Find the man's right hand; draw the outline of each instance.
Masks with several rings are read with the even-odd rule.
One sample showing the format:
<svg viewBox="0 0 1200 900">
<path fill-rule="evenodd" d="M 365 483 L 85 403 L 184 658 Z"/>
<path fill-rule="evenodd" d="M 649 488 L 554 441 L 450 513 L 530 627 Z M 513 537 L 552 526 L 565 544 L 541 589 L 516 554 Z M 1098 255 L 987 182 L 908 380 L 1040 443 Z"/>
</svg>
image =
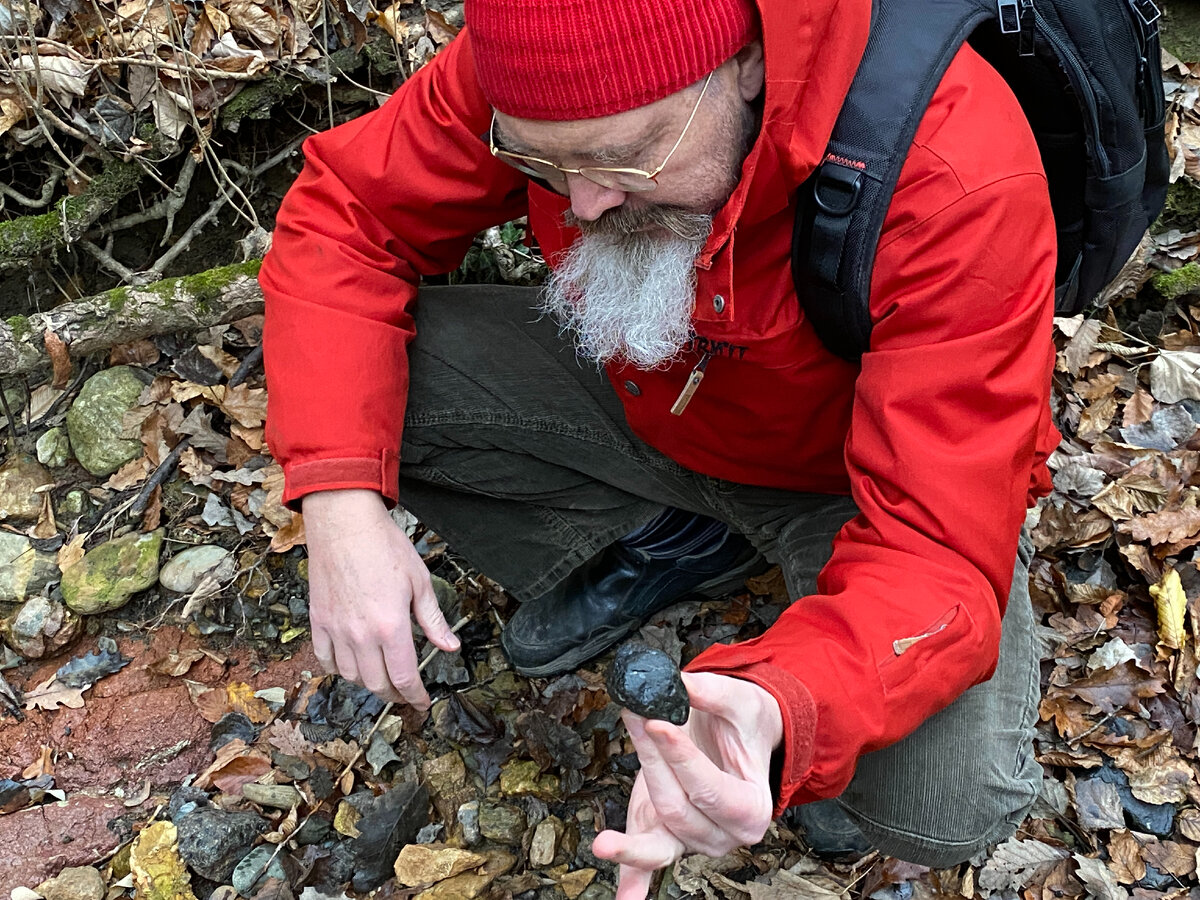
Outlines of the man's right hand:
<svg viewBox="0 0 1200 900">
<path fill-rule="evenodd" d="M 369 490 L 333 490 L 308 494 L 302 502 L 309 557 L 310 619 L 315 654 L 325 669 L 364 686 L 386 701 L 404 701 L 423 711 L 431 704 L 419 674 L 410 618 L 411 612 L 433 644 L 444 651 L 459 650 L 460 643 L 440 611 L 427 568 L 409 539 L 393 522 L 380 495 Z"/>
</svg>

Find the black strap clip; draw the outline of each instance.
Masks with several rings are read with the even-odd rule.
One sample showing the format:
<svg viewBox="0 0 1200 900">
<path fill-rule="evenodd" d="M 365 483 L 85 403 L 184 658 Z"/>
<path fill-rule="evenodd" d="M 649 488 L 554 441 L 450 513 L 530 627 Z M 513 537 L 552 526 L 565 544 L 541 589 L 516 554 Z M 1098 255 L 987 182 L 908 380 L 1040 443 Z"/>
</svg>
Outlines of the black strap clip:
<svg viewBox="0 0 1200 900">
<path fill-rule="evenodd" d="M 1145 27 L 1149 28 L 1154 25 L 1159 20 L 1161 13 L 1156 4 L 1151 0 L 1129 0 L 1130 5 Z"/>
<path fill-rule="evenodd" d="M 835 160 L 828 159 L 819 166 L 813 189 L 814 202 L 819 209 L 828 215 L 835 217 L 842 217 L 850 214 L 856 208 L 862 187 L 863 173 L 861 169 L 844 164 Z"/>
</svg>

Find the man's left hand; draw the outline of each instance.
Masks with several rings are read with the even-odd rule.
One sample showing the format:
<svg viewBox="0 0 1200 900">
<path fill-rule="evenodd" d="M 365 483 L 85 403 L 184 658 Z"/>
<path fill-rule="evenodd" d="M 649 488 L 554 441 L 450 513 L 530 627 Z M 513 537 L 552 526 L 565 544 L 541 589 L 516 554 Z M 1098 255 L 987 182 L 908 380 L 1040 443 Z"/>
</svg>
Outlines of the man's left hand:
<svg viewBox="0 0 1200 900">
<path fill-rule="evenodd" d="M 645 719 L 625 710 L 622 715 L 642 765 L 631 794 L 625 833 L 609 830 L 601 832 L 592 844 L 595 855 L 621 864 L 617 900 L 645 900 L 655 871 L 672 863 L 688 851 L 716 857 L 761 840 L 771 820 L 774 803 L 769 778 L 771 755 L 782 740 L 782 718 L 777 702 L 769 692 L 751 682 L 712 673 L 682 673 L 692 707 L 687 723 L 682 728 L 663 721 Z"/>
</svg>

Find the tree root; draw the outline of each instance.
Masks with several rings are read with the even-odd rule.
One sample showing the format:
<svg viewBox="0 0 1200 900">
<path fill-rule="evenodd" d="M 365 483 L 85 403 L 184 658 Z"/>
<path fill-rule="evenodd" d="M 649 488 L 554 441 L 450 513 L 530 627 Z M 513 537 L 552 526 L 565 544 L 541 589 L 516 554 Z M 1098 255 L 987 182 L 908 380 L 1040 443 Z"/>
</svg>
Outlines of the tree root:
<svg viewBox="0 0 1200 900">
<path fill-rule="evenodd" d="M 45 313 L 13 317 L 0 324 L 0 376 L 26 373 L 49 363 L 44 334 L 50 330 L 65 342 L 71 356 L 86 354 L 132 340 L 173 332 L 197 330 L 228 322 L 262 311 L 262 294 L 256 279 L 261 260 L 216 268 L 199 274 L 163 280 L 143 287 L 118 288 L 99 295 L 67 303 Z"/>
</svg>

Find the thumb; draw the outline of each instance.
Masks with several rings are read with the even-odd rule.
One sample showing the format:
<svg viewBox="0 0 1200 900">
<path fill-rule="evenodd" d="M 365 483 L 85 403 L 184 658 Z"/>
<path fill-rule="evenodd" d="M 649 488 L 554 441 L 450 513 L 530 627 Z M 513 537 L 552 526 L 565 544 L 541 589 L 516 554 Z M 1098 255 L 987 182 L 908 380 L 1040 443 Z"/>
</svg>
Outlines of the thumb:
<svg viewBox="0 0 1200 900">
<path fill-rule="evenodd" d="M 426 572 L 423 578 L 417 579 L 413 593 L 413 615 L 427 637 L 435 646 L 444 651 L 451 652 L 460 650 L 461 642 L 451 629 L 440 608 L 428 574 Z"/>
</svg>

